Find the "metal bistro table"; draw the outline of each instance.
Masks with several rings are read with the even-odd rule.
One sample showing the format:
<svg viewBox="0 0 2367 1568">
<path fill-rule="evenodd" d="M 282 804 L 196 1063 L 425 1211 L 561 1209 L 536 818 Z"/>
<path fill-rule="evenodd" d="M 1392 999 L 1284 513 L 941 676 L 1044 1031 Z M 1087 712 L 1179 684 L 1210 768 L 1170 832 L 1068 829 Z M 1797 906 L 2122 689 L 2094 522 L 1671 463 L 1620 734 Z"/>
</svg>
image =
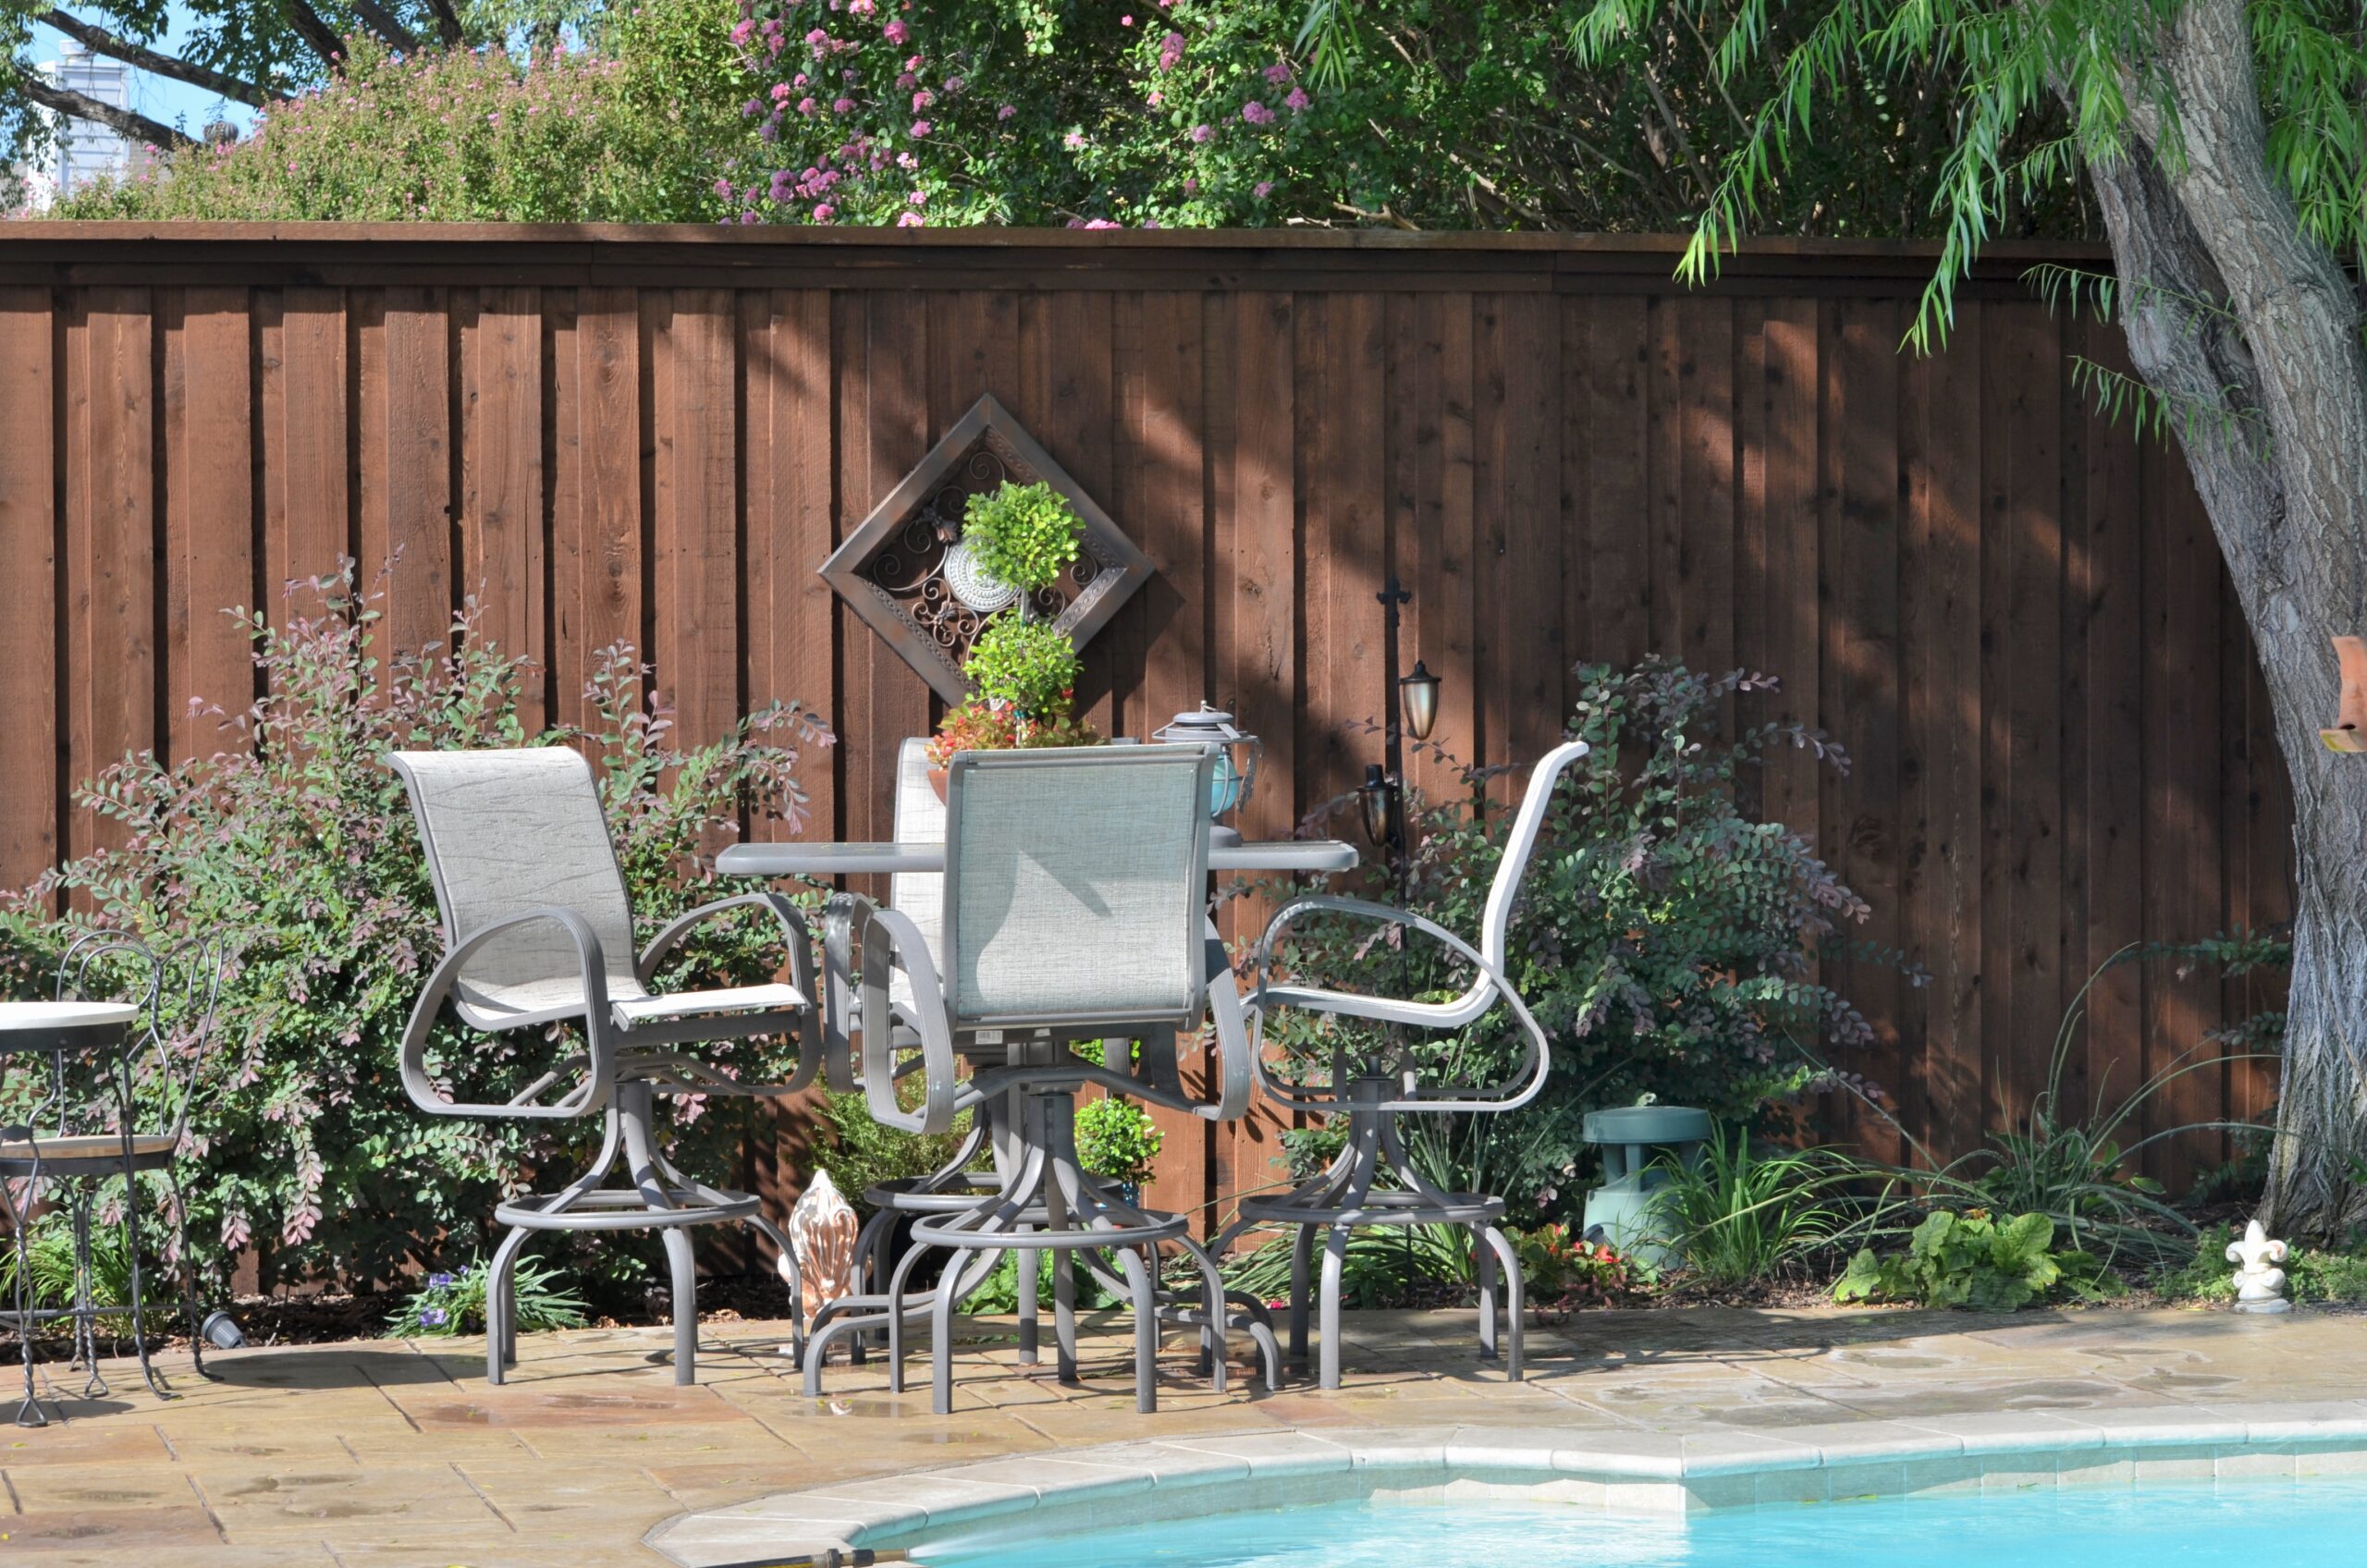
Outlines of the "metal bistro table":
<svg viewBox="0 0 2367 1568">
<path fill-rule="evenodd" d="M 1028 1159 L 1031 1130 L 1001 1106 L 979 1104 L 969 1135 L 948 1166 L 930 1176 L 889 1183 L 863 1194 L 876 1209 L 856 1247 L 856 1273 L 888 1273 L 897 1222 L 963 1213 L 994 1195 Z M 735 845 L 718 855 L 717 871 L 733 876 L 823 877 L 857 875 L 943 875 L 945 860 L 941 843 L 910 842 L 794 842 Z M 1339 873 L 1354 869 L 1360 858 L 1353 844 L 1329 839 L 1246 841 L 1220 828 L 1208 843 L 1208 870 L 1224 874 Z M 826 1306 L 808 1348 L 805 1370 L 807 1392 L 818 1392 L 821 1364 L 831 1340 L 854 1330 L 847 1342 L 855 1360 L 864 1361 L 865 1342 L 883 1333 L 893 1344 L 896 1326 L 928 1302 L 909 1303 L 891 1286 Z M 1018 1270 L 1021 1363 L 1037 1362 L 1036 1272 L 1029 1266 Z M 845 1011 L 854 998 L 842 985 L 825 984 L 826 1033 L 837 1059 L 845 1055 Z M 824 922 L 844 946 L 846 917 Z M 994 1170 L 972 1170 L 973 1160 L 991 1151 Z M 1058 1220 L 1030 1209 L 1025 1229 Z M 1061 1345 L 1064 1378 L 1072 1350 L 1063 1332 Z M 1106 1056 L 1105 1066 L 1122 1071 L 1123 1056 Z M 842 1312 L 850 1316 L 833 1328 L 827 1320 Z M 1105 1042 L 1105 1050 L 1123 1051 L 1122 1042 Z"/>
<path fill-rule="evenodd" d="M 149 1364 L 144 1338 L 135 1194 L 127 1197 L 126 1220 L 130 1263 L 129 1304 L 94 1300 L 91 1244 L 92 1193 L 79 1191 L 67 1210 L 74 1227 L 76 1265 L 72 1305 L 45 1307 L 33 1305 L 28 1251 L 30 1223 L 43 1186 L 58 1179 L 130 1177 L 156 1155 L 152 1137 L 132 1133 L 128 1101 L 117 1103 L 123 1131 L 77 1134 L 63 1130 L 71 1109 L 67 1063 L 78 1060 L 99 1065 L 110 1079 L 119 1076 L 137 1042 L 132 1027 L 140 1010 L 133 1003 L 66 1000 L 0 1003 L 0 1057 L 43 1057 L 50 1086 L 28 1124 L 0 1127 L 0 1178 L 22 1183 L 21 1201 L 13 1200 L 0 1187 L 0 1203 L 14 1233 L 14 1299 L 0 1310 L 0 1322 L 17 1329 L 23 1359 L 26 1393 L 16 1420 L 20 1427 L 48 1425 L 38 1404 L 33 1369 L 33 1338 L 40 1323 L 72 1319 L 75 1356 L 87 1367 L 86 1399 L 107 1392 L 97 1366 L 96 1317 L 129 1311 L 131 1336 L 151 1389 L 165 1396 Z M 54 1117 L 60 1132 L 43 1132 L 43 1116 Z"/>
</svg>

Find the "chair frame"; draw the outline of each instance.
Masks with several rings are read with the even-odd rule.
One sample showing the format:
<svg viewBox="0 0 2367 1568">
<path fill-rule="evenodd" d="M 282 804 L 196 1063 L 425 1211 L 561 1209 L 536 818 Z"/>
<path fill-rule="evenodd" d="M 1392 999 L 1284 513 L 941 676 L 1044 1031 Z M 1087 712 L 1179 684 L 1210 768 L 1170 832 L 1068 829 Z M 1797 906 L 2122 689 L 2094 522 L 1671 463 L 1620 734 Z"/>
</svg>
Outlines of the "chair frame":
<svg viewBox="0 0 2367 1568">
<path fill-rule="evenodd" d="M 1357 1228 L 1441 1223 L 1471 1231 L 1478 1273 L 1480 1356 L 1499 1359 L 1499 1273 L 1509 1320 L 1502 1356 L 1510 1380 L 1523 1376 L 1523 1281 L 1516 1254 L 1498 1224 L 1507 1207 L 1500 1195 L 1443 1191 L 1419 1172 L 1405 1147 L 1398 1121 L 1404 1114 L 1499 1113 L 1525 1107 L 1541 1092 L 1551 1068 L 1548 1036 L 1502 970 L 1510 920 L 1552 795 L 1566 769 L 1590 750 L 1575 740 L 1557 746 L 1537 763 L 1513 824 L 1483 919 L 1482 945 L 1478 947 L 1419 914 L 1365 900 L 1327 894 L 1296 898 L 1278 912 L 1255 948 L 1252 1065 L 1262 1093 L 1290 1110 L 1347 1119 L 1342 1151 L 1323 1172 L 1276 1197 L 1245 1199 L 1213 1249 L 1221 1255 L 1245 1233 L 1268 1227 L 1293 1227 L 1289 1362 L 1301 1370 L 1307 1360 L 1308 1297 L 1316 1231 L 1326 1232 L 1317 1298 L 1320 1343 L 1318 1383 L 1332 1390 L 1341 1383 L 1340 1293 L 1349 1235 Z M 1277 1078 L 1264 1061 L 1263 1031 L 1268 1014 L 1285 1007 L 1430 1030 L 1465 1027 L 1502 1002 L 1527 1040 L 1520 1063 L 1501 1081 L 1482 1087 L 1429 1087 L 1374 1053 L 1352 1066 L 1336 1051 L 1329 1082 L 1311 1084 Z M 1474 969 L 1474 983 L 1452 1003 L 1425 1003 L 1273 983 L 1275 946 L 1295 920 L 1318 910 L 1408 927 L 1444 946 Z"/>
<path fill-rule="evenodd" d="M 696 1268 L 688 1229 L 710 1223 L 747 1223 L 770 1238 L 786 1263 L 792 1354 L 803 1354 L 805 1336 L 798 1261 L 793 1244 L 753 1194 L 708 1186 L 683 1174 L 656 1147 L 654 1102 L 657 1094 L 779 1098 L 801 1092 L 812 1082 L 822 1060 L 808 926 L 794 902 L 776 892 L 738 893 L 692 909 L 661 929 L 632 962 L 635 980 L 645 988 L 665 959 L 700 925 L 733 910 L 764 907 L 780 926 L 798 1007 L 623 1022 L 614 1011 L 601 940 L 580 912 L 558 904 L 530 908 L 460 937 L 419 783 L 402 753 L 388 760 L 406 786 L 436 889 L 448 948 L 414 1006 L 400 1046 L 401 1080 L 413 1103 L 431 1116 L 560 1121 L 597 1114 L 604 1118 L 603 1143 L 589 1168 L 560 1189 L 500 1203 L 493 1219 L 507 1230 L 489 1266 L 486 1348 L 488 1382 L 500 1385 L 518 1356 L 514 1268 L 526 1242 L 541 1231 L 659 1231 L 668 1259 L 674 1338 L 673 1374 L 677 1385 L 694 1384 L 697 1342 Z M 493 937 L 542 920 L 558 924 L 574 942 L 583 990 L 582 1006 L 534 1013 L 490 1029 L 462 1017 L 462 1025 L 483 1035 L 569 1021 L 583 1029 L 585 1047 L 503 1102 L 465 1103 L 445 1099 L 425 1069 L 428 1044 L 471 960 Z M 798 1042 L 798 1066 L 784 1084 L 748 1084 L 718 1072 L 676 1046 L 788 1034 Z M 553 1100 L 539 1098 L 570 1069 L 583 1072 L 580 1082 Z M 622 1155 L 629 1186 L 603 1185 Z"/>
</svg>

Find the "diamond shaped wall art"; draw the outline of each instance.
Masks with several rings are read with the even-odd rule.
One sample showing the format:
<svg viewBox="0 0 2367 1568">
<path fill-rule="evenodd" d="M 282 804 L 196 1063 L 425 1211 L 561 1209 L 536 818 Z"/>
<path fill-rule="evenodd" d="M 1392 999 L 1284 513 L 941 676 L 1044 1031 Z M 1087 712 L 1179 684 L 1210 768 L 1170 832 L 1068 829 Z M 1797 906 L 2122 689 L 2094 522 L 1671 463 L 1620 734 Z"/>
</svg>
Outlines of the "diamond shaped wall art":
<svg viewBox="0 0 2367 1568">
<path fill-rule="evenodd" d="M 969 496 L 996 490 L 1004 483 L 1045 483 L 1068 498 L 1085 525 L 1077 560 L 1060 581 L 1038 594 L 1034 609 L 1061 628 L 1081 650 L 1150 575 L 1151 563 L 1101 508 L 991 396 L 983 396 L 828 558 L 819 570 L 839 595 L 949 703 L 958 703 L 967 692 L 961 666 L 987 617 L 1009 603 L 1013 591 L 978 571 L 959 542 Z"/>
</svg>

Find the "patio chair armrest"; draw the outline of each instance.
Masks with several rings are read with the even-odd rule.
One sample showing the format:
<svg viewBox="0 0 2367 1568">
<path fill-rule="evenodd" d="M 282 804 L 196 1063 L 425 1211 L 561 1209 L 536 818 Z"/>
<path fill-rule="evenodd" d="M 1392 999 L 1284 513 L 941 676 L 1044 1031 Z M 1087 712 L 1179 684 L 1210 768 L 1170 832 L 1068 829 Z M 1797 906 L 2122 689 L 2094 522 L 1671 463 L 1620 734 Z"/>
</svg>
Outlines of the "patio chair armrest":
<svg viewBox="0 0 2367 1568">
<path fill-rule="evenodd" d="M 827 1084 L 833 1094 L 852 1093 L 857 1085 L 852 1042 L 852 1017 L 855 1011 L 854 969 L 856 935 L 867 915 L 881 907 L 864 895 L 841 891 L 828 898 L 823 910 L 823 992 L 816 998 L 822 1007 L 823 1068 Z"/>
<path fill-rule="evenodd" d="M 547 906 L 513 914 L 481 929 L 446 954 L 432 973 L 407 1024 L 399 1064 L 404 1087 L 415 1105 L 429 1114 L 522 1119 L 570 1120 L 605 1108 L 615 1074 L 605 962 L 598 937 L 582 915 L 571 909 Z M 482 1104 L 448 1101 L 439 1096 L 424 1068 L 425 1046 L 436 1020 L 469 960 L 494 937 L 521 926 L 546 921 L 560 925 L 577 946 L 584 991 L 584 1025 L 590 1073 L 583 1084 L 549 1106 L 527 1103 L 525 1098 L 550 1085 L 558 1072 L 546 1073 L 509 1102 Z"/>
<path fill-rule="evenodd" d="M 700 924 L 740 908 L 763 907 L 770 913 L 780 930 L 789 957 L 790 983 L 808 1000 L 798 1023 L 798 1064 L 788 1083 L 760 1091 L 743 1090 L 740 1093 L 789 1093 L 803 1089 L 811 1083 L 824 1058 L 816 1048 L 817 1004 L 814 973 L 812 935 L 803 914 L 790 899 L 777 892 L 760 891 L 724 897 L 684 913 L 660 930 L 644 949 L 636 965 L 636 976 L 644 986 L 650 984 L 660 963 Z"/>
<path fill-rule="evenodd" d="M 882 1126 L 916 1133 L 936 1134 L 950 1130 L 956 1110 L 957 1070 L 952 1033 L 933 960 L 923 934 L 906 915 L 873 905 L 863 913 L 859 939 L 862 965 L 862 1079 L 871 1117 Z M 916 1033 L 922 1054 L 923 1103 L 917 1110 L 906 1110 L 898 1099 L 894 1053 L 900 1016 Z M 901 1016 L 890 999 L 890 974 L 900 963 L 910 974 L 914 1006 Z"/>
<path fill-rule="evenodd" d="M 1470 963 L 1479 979 L 1473 990 L 1475 1000 L 1504 1000 L 1527 1038 L 1527 1047 L 1516 1067 L 1500 1082 L 1476 1089 L 1428 1091 L 1408 1084 L 1403 1097 L 1380 1104 L 1381 1110 L 1447 1112 L 1511 1110 L 1526 1105 L 1540 1092 L 1550 1066 L 1549 1039 L 1509 979 L 1473 945 L 1433 921 L 1400 908 L 1337 895 L 1311 895 L 1294 900 L 1278 913 L 1258 942 L 1253 962 L 1257 982 L 1251 1002 L 1257 1018 L 1257 1047 L 1250 1058 L 1261 1089 L 1279 1102 L 1302 1109 L 1336 1109 L 1336 1094 L 1309 1095 L 1272 1080 L 1263 1069 L 1262 1025 L 1269 1007 L 1269 966 L 1275 938 L 1297 916 L 1319 909 L 1407 926 L 1433 938 Z M 1384 1023 L 1436 1028 L 1439 1022 L 1410 1004 L 1366 995 L 1309 989 L 1288 1003 L 1317 1011 L 1328 997 L 1353 1006 L 1352 1015 Z"/>
</svg>

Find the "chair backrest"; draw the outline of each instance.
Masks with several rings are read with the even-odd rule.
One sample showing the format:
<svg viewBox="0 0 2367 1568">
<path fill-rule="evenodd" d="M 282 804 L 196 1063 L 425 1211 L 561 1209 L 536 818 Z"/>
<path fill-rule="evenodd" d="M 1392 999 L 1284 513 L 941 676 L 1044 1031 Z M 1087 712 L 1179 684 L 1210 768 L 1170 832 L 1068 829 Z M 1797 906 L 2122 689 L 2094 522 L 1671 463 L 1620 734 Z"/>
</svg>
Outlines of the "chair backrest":
<svg viewBox="0 0 2367 1568">
<path fill-rule="evenodd" d="M 941 974 L 956 1028 L 991 1027 L 1003 1022 L 1196 1024 L 1203 1008 L 1210 752 L 1189 746 L 1130 746 L 961 753 L 949 772 Z"/>
<path fill-rule="evenodd" d="M 1479 947 L 1489 965 L 1506 973 L 1505 955 L 1510 918 L 1538 837 L 1560 777 L 1568 766 L 1588 754 L 1590 749 L 1584 741 L 1567 741 L 1544 754 L 1533 767 L 1525 793 L 1509 831 L 1500 864 L 1483 913 Z"/>
<path fill-rule="evenodd" d="M 611 998 L 645 995 L 636 979 L 632 912 L 588 761 L 569 747 L 553 747 L 393 753 L 387 760 L 406 786 L 430 866 L 448 947 L 456 947 L 493 924 L 533 909 L 559 906 L 581 915 L 598 939 Z M 466 964 L 453 996 L 462 1017 L 479 1028 L 507 1028 L 569 1015 L 582 1009 L 582 966 L 575 941 L 557 921 L 529 922 L 494 937 Z"/>
</svg>

